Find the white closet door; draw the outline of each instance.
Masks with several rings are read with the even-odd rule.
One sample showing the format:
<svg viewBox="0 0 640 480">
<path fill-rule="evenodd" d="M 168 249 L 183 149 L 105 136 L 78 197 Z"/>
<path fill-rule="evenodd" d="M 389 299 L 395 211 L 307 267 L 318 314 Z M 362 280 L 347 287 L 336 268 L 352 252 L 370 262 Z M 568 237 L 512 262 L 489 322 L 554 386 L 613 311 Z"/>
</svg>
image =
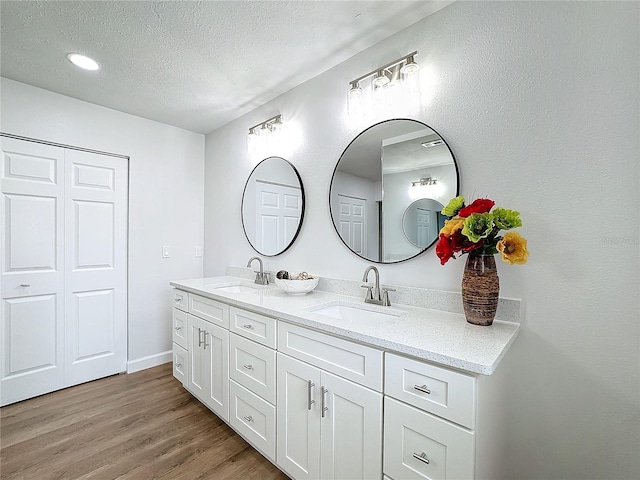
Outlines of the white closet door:
<svg viewBox="0 0 640 480">
<path fill-rule="evenodd" d="M 275 255 L 282 251 L 293 239 L 298 230 L 302 209 L 302 193 L 301 188 L 278 184 L 256 181 L 256 237 L 259 251 L 265 255 Z"/>
<path fill-rule="evenodd" d="M 2 306 L 0 313 L 0 344 L 2 348 L 0 355 L 0 404 L 4 405 L 64 387 L 64 249 L 64 150 L 46 145 L 0 137 L 2 155 L 1 172 L 1 214 L 2 233 L 0 242 Z"/>
<path fill-rule="evenodd" d="M 66 384 L 73 385 L 117 373 L 126 370 L 127 284 L 127 210 L 128 184 L 126 159 L 67 149 L 65 157 L 65 249 L 66 253 L 65 290 L 65 307 L 66 326 L 65 330 Z"/>
<path fill-rule="evenodd" d="M 339 221 L 339 229 L 341 237 L 350 248 L 359 255 L 365 256 L 367 246 L 366 241 L 366 200 L 358 198 L 342 195 L 338 195 Z"/>
</svg>

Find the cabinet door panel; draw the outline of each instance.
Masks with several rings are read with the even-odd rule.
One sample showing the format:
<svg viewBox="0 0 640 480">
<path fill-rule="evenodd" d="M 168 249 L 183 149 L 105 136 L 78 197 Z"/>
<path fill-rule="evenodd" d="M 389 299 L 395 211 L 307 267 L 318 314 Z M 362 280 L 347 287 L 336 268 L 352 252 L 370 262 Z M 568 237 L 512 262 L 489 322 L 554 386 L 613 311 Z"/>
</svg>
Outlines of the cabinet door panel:
<svg viewBox="0 0 640 480">
<path fill-rule="evenodd" d="M 227 422 L 229 418 L 229 335 L 228 331 L 214 325 L 208 324 L 203 341 L 203 348 L 206 353 L 206 357 L 209 363 L 207 369 L 209 374 L 207 395 L 205 403 L 208 407 Z"/>
<path fill-rule="evenodd" d="M 189 367 L 189 372 L 188 390 L 204 402 L 206 398 L 209 385 L 210 356 L 211 350 L 203 350 L 202 343 L 203 333 L 210 324 L 192 315 L 188 315 L 188 323 L 189 339 L 188 343 Z"/>
<path fill-rule="evenodd" d="M 350 479 L 350 480 L 380 478 L 382 474 L 382 395 L 359 385 L 326 372 L 322 372 L 322 386 L 325 390 L 322 406 L 326 408 L 321 423 L 322 455 L 321 478 L 329 480 Z"/>
<path fill-rule="evenodd" d="M 320 475 L 320 370 L 309 365 L 282 354 L 277 353 L 277 362 L 277 464 L 291 476 L 297 480 L 307 479 L 312 480 L 318 479 Z M 309 382 L 314 384 L 310 390 Z"/>
</svg>

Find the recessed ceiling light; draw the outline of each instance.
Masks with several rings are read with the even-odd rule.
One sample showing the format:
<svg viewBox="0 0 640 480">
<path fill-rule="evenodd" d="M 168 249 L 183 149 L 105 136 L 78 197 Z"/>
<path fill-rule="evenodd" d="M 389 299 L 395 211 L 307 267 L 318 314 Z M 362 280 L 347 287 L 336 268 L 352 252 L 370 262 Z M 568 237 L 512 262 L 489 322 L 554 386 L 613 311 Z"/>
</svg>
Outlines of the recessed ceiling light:
<svg viewBox="0 0 640 480">
<path fill-rule="evenodd" d="M 86 56 L 80 54 L 74 53 L 70 53 L 66 55 L 70 62 L 79 67 L 88 70 L 96 70 L 100 69 L 100 65 L 94 60 Z"/>
</svg>

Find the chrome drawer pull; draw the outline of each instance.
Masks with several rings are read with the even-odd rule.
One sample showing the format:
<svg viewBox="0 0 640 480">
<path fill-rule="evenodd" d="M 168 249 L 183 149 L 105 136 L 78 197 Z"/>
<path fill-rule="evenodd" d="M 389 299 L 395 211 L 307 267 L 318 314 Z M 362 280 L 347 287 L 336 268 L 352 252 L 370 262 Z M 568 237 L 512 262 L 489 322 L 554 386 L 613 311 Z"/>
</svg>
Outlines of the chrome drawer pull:
<svg viewBox="0 0 640 480">
<path fill-rule="evenodd" d="M 176 297 L 175 300 L 176 303 L 182 303 L 182 298 L 180 297 Z"/>
<path fill-rule="evenodd" d="M 244 328 L 247 329 L 251 329 L 254 327 L 250 324 L 245 324 L 241 326 Z"/>
<path fill-rule="evenodd" d="M 431 392 L 426 385 L 418 386 L 419 385 L 414 385 L 414 389 L 424 393 L 427 394 L 431 394 Z"/>
<path fill-rule="evenodd" d="M 198 340 L 198 347 L 202 346 L 203 342 L 202 340 L 202 336 L 203 330 L 200 328 L 198 328 L 199 339 Z"/>
<path fill-rule="evenodd" d="M 176 368 L 180 368 L 182 367 L 182 363 L 177 363 L 176 366 Z"/>
<path fill-rule="evenodd" d="M 423 462 L 427 464 L 430 464 L 430 462 L 428 458 L 427 459 L 427 454 L 424 452 L 420 453 L 422 454 L 413 453 L 412 457 Z"/>
<path fill-rule="evenodd" d="M 31 286 L 30 284 L 20 284 L 20 287 L 27 288 Z"/>
<path fill-rule="evenodd" d="M 325 412 L 328 411 L 328 407 L 325 406 L 325 396 L 328 391 L 323 385 L 321 388 L 321 397 L 322 401 L 321 408 L 321 417 L 324 418 L 325 416 Z"/>
<path fill-rule="evenodd" d="M 254 421 L 253 420 L 252 416 L 251 415 L 247 415 L 243 417 L 245 421 L 250 422 Z"/>
<path fill-rule="evenodd" d="M 316 386 L 315 385 L 311 380 L 308 380 L 308 410 L 310 411 L 312 407 L 312 403 L 313 405 L 315 402 L 315 400 L 312 400 L 312 387 Z"/>
<path fill-rule="evenodd" d="M 250 364 L 243 364 L 243 367 L 248 370 L 253 370 L 253 366 Z"/>
<path fill-rule="evenodd" d="M 181 326 L 176 326 L 175 329 L 176 331 L 180 331 L 182 328 Z"/>
</svg>

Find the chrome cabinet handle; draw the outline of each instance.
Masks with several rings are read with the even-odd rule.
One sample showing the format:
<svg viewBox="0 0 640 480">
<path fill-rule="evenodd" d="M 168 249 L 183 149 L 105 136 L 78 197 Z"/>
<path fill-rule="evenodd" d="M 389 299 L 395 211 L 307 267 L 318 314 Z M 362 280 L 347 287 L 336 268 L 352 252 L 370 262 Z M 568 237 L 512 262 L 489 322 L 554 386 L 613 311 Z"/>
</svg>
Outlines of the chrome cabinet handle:
<svg viewBox="0 0 640 480">
<path fill-rule="evenodd" d="M 424 452 L 420 453 L 422 454 L 413 453 L 412 457 L 423 462 L 426 464 L 430 464 L 430 462 L 428 458 L 427 459 L 427 454 Z"/>
<path fill-rule="evenodd" d="M 248 370 L 253 370 L 253 366 L 250 364 L 243 364 L 243 367 Z"/>
<path fill-rule="evenodd" d="M 20 287 L 27 288 L 31 286 L 30 284 L 20 284 Z"/>
<path fill-rule="evenodd" d="M 253 326 L 250 324 L 245 324 L 241 326 L 244 328 L 247 329 L 253 329 Z"/>
<path fill-rule="evenodd" d="M 414 385 L 414 389 L 424 393 L 427 394 L 431 394 L 431 392 L 426 385 L 418 386 L 420 385 Z"/>
<path fill-rule="evenodd" d="M 176 368 L 180 368 L 182 367 L 182 363 L 177 363 L 176 366 Z"/>
<path fill-rule="evenodd" d="M 176 297 L 175 300 L 176 303 L 182 303 L 182 298 L 180 297 Z"/>
<path fill-rule="evenodd" d="M 250 415 L 247 415 L 243 416 L 244 420 L 248 422 L 252 422 L 253 420 L 252 416 Z"/>
<path fill-rule="evenodd" d="M 310 411 L 312 407 L 312 404 L 316 403 L 314 402 L 316 401 L 312 399 L 312 387 L 316 386 L 315 385 L 311 380 L 308 380 L 308 410 Z"/>
<path fill-rule="evenodd" d="M 180 331 L 182 328 L 181 326 L 176 326 L 175 329 L 176 331 Z"/>
<path fill-rule="evenodd" d="M 198 347 L 201 347 L 203 342 L 202 340 L 202 336 L 203 330 L 200 328 L 198 328 L 199 339 L 198 340 Z"/>
<path fill-rule="evenodd" d="M 207 343 L 207 337 L 209 334 L 210 333 L 205 330 L 203 330 L 203 347 L 205 351 L 209 345 L 210 346 L 211 345 Z"/>
<path fill-rule="evenodd" d="M 328 407 L 325 406 L 325 396 L 328 392 L 328 388 L 327 390 L 323 385 L 321 388 L 321 397 L 322 401 L 321 406 L 321 417 L 324 418 L 325 416 L 325 412 L 328 411 Z"/>
</svg>

